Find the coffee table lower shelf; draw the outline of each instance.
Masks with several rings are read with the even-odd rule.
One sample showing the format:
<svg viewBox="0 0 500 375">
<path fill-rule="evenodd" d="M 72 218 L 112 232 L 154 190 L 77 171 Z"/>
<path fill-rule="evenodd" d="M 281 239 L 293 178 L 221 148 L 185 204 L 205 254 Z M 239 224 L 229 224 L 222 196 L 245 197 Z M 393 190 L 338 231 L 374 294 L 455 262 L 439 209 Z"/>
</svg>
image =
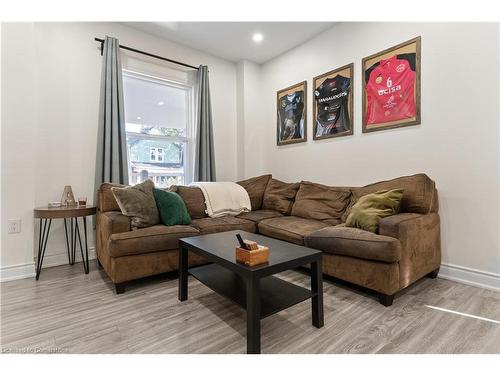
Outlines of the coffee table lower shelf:
<svg viewBox="0 0 500 375">
<path fill-rule="evenodd" d="M 261 308 L 261 319 L 269 316 L 315 296 L 311 291 L 273 276 L 269 276 L 261 279 L 260 284 Z M 233 272 L 216 264 L 209 264 L 203 266 L 195 267 L 189 269 L 189 273 L 198 280 L 219 294 L 231 300 L 246 309 L 246 288 L 245 281 L 239 276 Z"/>
</svg>

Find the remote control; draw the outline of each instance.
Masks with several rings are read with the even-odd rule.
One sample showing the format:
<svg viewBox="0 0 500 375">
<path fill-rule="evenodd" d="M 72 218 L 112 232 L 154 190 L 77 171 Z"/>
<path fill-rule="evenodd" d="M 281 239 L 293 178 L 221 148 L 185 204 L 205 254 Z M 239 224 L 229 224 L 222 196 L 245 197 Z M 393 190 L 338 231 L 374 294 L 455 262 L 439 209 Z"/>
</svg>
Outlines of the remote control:
<svg viewBox="0 0 500 375">
<path fill-rule="evenodd" d="M 246 249 L 247 249 L 246 245 L 243 240 L 240 234 L 236 234 L 236 236 L 241 248 Z"/>
</svg>

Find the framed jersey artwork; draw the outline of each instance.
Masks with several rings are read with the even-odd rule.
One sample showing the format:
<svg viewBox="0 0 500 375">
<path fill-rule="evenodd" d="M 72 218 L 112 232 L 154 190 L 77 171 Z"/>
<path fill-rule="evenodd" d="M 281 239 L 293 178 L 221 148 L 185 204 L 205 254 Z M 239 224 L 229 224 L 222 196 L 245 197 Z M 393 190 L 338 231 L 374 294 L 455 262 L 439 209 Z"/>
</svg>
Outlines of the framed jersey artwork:
<svg viewBox="0 0 500 375">
<path fill-rule="evenodd" d="M 318 140 L 328 138 L 344 136 L 353 134 L 353 95 L 352 91 L 353 75 L 353 63 L 352 63 L 313 78 L 313 96 L 314 100 L 313 109 L 313 139 Z"/>
<path fill-rule="evenodd" d="M 421 83 L 420 76 L 421 54 L 421 36 L 410 40 L 370 56 L 366 57 L 362 60 L 363 78 L 362 82 L 363 102 L 362 106 L 363 110 L 363 133 L 420 124 L 421 122 L 420 99 Z"/>
<path fill-rule="evenodd" d="M 307 82 L 304 81 L 277 92 L 277 145 L 282 145 L 303 142 L 307 141 L 307 126 L 306 122 L 307 106 L 306 98 L 307 88 Z"/>
</svg>

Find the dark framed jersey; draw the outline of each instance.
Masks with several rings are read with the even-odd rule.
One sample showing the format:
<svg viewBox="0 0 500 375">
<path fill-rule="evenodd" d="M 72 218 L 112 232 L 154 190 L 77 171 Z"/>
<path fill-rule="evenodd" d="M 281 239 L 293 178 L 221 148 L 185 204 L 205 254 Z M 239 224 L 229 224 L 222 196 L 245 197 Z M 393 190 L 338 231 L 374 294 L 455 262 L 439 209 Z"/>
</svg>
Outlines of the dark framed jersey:
<svg viewBox="0 0 500 375">
<path fill-rule="evenodd" d="M 282 90 L 278 91 L 277 96 L 277 145 L 301 142 L 306 140 L 306 81 Z"/>
<path fill-rule="evenodd" d="M 314 130 L 313 139 L 319 139 L 348 135 L 352 134 L 352 92 L 353 64 L 349 64 L 314 78 L 313 82 L 314 84 L 314 109 L 313 113 L 314 123 Z"/>
</svg>

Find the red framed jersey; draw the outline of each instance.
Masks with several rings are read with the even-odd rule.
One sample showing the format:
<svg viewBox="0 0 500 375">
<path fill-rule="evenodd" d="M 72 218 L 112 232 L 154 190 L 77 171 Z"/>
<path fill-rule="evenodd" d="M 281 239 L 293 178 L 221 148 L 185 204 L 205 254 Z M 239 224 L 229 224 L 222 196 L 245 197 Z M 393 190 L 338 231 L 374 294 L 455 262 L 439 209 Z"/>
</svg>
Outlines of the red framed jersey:
<svg viewBox="0 0 500 375">
<path fill-rule="evenodd" d="M 385 60 L 381 60 L 379 65 L 371 71 L 366 86 L 366 92 L 367 104 L 365 121 L 367 125 L 385 123 L 415 117 L 417 114 L 415 100 L 415 72 L 411 67 L 408 61 L 404 59 L 398 59 L 396 55 Z"/>
</svg>

